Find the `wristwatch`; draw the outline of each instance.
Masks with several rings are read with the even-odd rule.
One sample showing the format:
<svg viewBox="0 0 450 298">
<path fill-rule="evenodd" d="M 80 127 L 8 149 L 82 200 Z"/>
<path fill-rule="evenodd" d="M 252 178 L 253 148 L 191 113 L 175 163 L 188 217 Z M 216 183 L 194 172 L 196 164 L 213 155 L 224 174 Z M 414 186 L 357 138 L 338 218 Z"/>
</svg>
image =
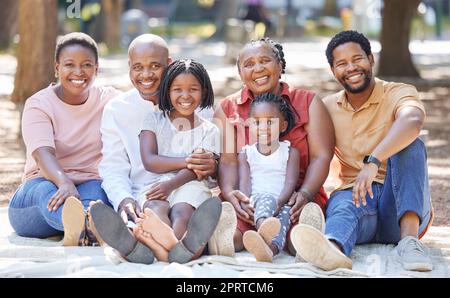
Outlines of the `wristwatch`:
<svg viewBox="0 0 450 298">
<path fill-rule="evenodd" d="M 379 160 L 375 157 L 371 155 L 368 155 L 364 157 L 363 162 L 365 164 L 373 163 L 379 168 L 381 164 L 381 161 Z"/>
</svg>

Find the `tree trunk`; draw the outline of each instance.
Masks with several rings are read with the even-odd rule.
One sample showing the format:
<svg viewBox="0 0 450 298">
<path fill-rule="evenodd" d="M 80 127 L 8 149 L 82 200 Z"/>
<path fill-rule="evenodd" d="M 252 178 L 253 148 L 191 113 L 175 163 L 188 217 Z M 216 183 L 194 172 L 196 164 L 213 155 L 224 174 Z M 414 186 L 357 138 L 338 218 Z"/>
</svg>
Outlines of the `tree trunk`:
<svg viewBox="0 0 450 298">
<path fill-rule="evenodd" d="M 18 61 L 14 84 L 14 90 L 12 96 L 12 101 L 16 103 L 21 107 L 27 98 L 39 90 L 47 86 L 54 78 L 54 55 L 57 33 L 57 5 L 56 0 L 19 0 L 19 18 L 18 27 L 20 39 L 17 56 Z"/>
<path fill-rule="evenodd" d="M 338 16 L 338 9 L 337 5 L 336 0 L 325 0 L 325 2 L 322 9 L 322 16 Z"/>
<path fill-rule="evenodd" d="M 101 11 L 100 15 L 101 21 L 101 28 L 100 30 L 101 34 L 101 38 L 106 44 L 110 52 L 113 52 L 119 49 L 120 45 L 120 20 L 124 7 L 124 0 L 101 0 Z"/>
<path fill-rule="evenodd" d="M 241 0 L 218 0 L 216 5 L 217 7 L 215 8 L 216 14 L 215 20 L 216 30 L 215 34 L 212 36 L 215 38 L 223 38 L 225 32 L 225 28 L 227 20 L 231 18 L 237 18 L 241 4 Z"/>
<path fill-rule="evenodd" d="M 419 73 L 413 64 L 409 47 L 411 22 L 417 11 L 420 0 L 410 0 L 406 1 L 400 0 L 385 0 L 382 21 L 382 27 L 380 41 L 382 49 L 380 53 L 378 75 L 383 76 L 420 77 Z"/>
<path fill-rule="evenodd" d="M 11 39 L 17 30 L 17 16 L 18 12 L 17 8 L 18 0 L 2 0 L 1 8 L 0 13 L 0 49 L 5 49 L 9 46 Z"/>
</svg>

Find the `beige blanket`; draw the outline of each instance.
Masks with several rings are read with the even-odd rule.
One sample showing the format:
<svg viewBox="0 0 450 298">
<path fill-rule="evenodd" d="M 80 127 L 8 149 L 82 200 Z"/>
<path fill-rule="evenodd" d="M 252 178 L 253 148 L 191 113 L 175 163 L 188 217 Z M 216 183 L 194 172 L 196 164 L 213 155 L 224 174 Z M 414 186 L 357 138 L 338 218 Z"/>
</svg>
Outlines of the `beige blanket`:
<svg viewBox="0 0 450 298">
<path fill-rule="evenodd" d="M 256 262 L 252 255 L 245 252 L 237 253 L 234 258 L 219 256 L 204 256 L 199 259 L 184 265 L 172 263 L 157 262 L 151 265 L 132 264 L 124 261 L 109 247 L 62 247 L 60 239 L 37 239 L 20 237 L 15 234 L 9 224 L 7 213 L 7 208 L 0 208 L 0 277 L 201 277 L 205 278 L 226 277 L 336 277 L 450 277 L 450 227 L 432 227 L 424 239 L 434 264 L 434 270 L 427 273 L 404 271 L 398 259 L 394 245 L 362 245 L 355 248 L 350 256 L 353 262 L 353 270 L 342 269 L 326 272 L 304 263 L 295 263 L 293 257 L 286 254 L 282 254 L 276 257 L 273 263 Z"/>
</svg>

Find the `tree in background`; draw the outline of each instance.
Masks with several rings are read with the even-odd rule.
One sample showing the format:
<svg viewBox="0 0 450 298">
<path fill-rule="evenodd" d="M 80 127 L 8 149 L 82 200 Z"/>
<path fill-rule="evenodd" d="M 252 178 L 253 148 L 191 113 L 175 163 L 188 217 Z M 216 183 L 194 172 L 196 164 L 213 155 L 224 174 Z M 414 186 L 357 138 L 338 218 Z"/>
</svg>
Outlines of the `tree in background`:
<svg viewBox="0 0 450 298">
<path fill-rule="evenodd" d="M 223 38 L 225 31 L 226 24 L 228 19 L 233 18 L 238 18 L 238 15 L 242 0 L 216 0 L 216 7 L 215 9 L 217 13 L 215 17 L 216 31 L 214 36 L 219 38 Z"/>
<path fill-rule="evenodd" d="M 382 18 L 382 28 L 380 37 L 380 41 L 382 49 L 380 53 L 378 75 L 385 76 L 420 77 L 419 73 L 413 63 L 409 48 L 411 25 L 412 20 L 416 13 L 420 0 L 410 0 L 406 1 L 400 0 L 384 0 L 384 6 Z"/>
<path fill-rule="evenodd" d="M 0 15 L 0 49 L 5 49 L 9 46 L 11 39 L 15 33 L 17 29 L 17 19 L 18 9 L 17 11 L 18 4 L 18 0 L 2 0 L 1 4 Z"/>
<path fill-rule="evenodd" d="M 56 43 L 57 31 L 57 5 L 56 0 L 19 0 L 18 7 L 18 31 L 20 39 L 17 56 L 17 68 L 14 83 L 14 90 L 12 96 L 12 101 L 18 104 L 21 110 L 24 103 L 27 98 L 39 90 L 47 86 L 54 78 L 54 51 Z"/>
<path fill-rule="evenodd" d="M 321 15 L 324 16 L 338 16 L 338 9 L 337 5 L 336 0 L 325 0 L 325 2 L 323 6 Z"/>
<path fill-rule="evenodd" d="M 101 0 L 101 9 L 99 17 L 98 31 L 98 35 L 96 35 L 96 40 L 105 42 L 106 46 L 108 47 L 109 51 L 114 51 L 120 48 L 120 23 L 121 15 L 125 6 L 125 0 Z"/>
</svg>

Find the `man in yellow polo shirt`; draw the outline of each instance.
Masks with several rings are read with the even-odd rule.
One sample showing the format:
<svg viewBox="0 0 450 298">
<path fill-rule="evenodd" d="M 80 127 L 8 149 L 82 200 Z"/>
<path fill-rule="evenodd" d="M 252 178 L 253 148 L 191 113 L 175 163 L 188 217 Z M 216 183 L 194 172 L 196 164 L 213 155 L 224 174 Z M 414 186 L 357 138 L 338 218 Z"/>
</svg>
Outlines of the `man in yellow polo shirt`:
<svg viewBox="0 0 450 298">
<path fill-rule="evenodd" d="M 432 220 L 432 210 L 429 189 L 425 146 L 418 137 L 425 118 L 425 110 L 415 87 L 407 84 L 388 82 L 374 78 L 372 71 L 374 60 L 369 42 L 365 36 L 355 31 L 343 31 L 332 38 L 325 51 L 334 76 L 345 89 L 327 97 L 323 100 L 332 118 L 335 129 L 336 142 L 335 153 L 340 165 L 339 179 L 341 184 L 332 194 L 327 205 L 325 234 L 309 226 L 299 225 L 292 232 L 293 245 L 305 260 L 318 267 L 327 270 L 352 267 L 352 262 L 348 256 L 356 244 L 371 243 L 397 244 L 396 251 L 405 270 L 424 271 L 432 271 L 432 265 L 426 250 L 418 239 L 424 234 Z"/>
</svg>

